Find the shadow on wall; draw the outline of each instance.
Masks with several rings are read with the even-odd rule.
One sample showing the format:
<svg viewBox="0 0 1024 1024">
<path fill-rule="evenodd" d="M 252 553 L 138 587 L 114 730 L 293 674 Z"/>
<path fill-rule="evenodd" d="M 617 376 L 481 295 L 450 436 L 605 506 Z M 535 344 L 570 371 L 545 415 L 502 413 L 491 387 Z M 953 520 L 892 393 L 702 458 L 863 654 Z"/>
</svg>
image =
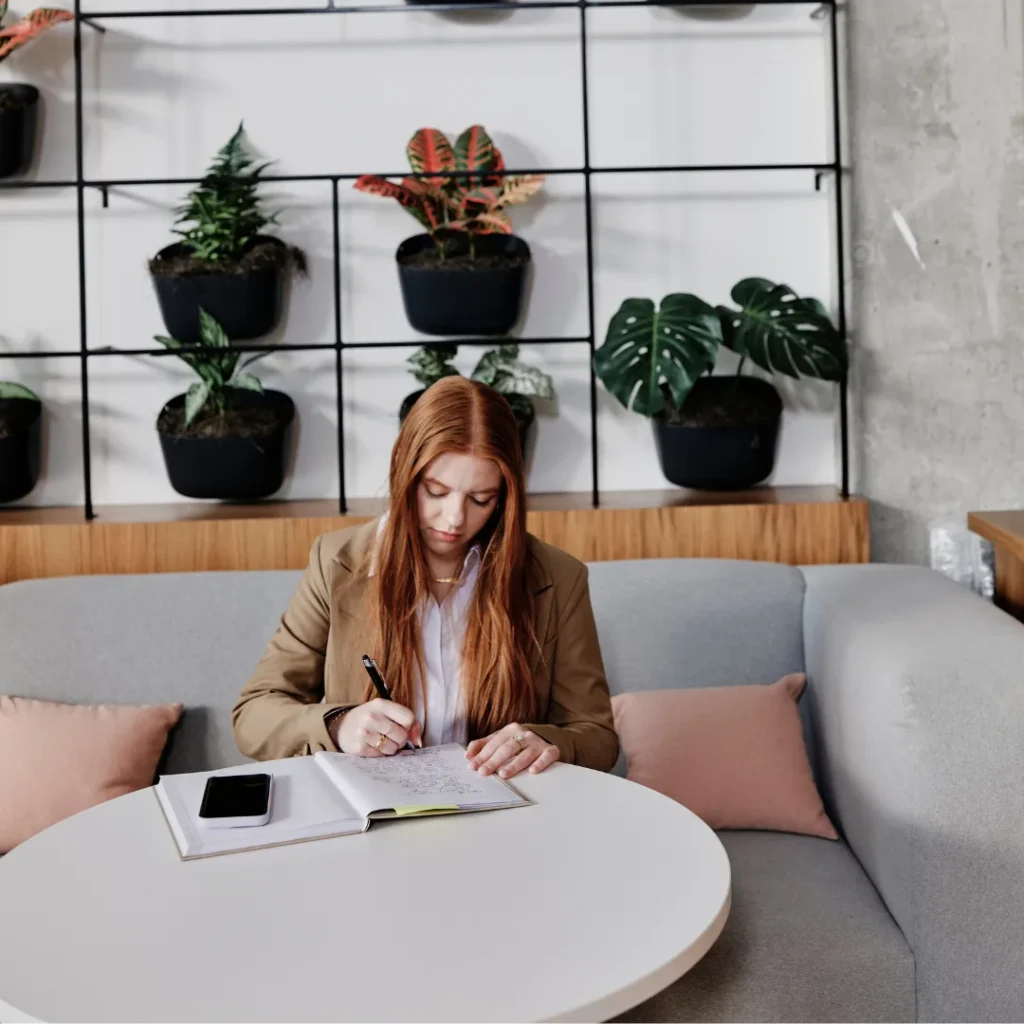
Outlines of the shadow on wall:
<svg viewBox="0 0 1024 1024">
<path fill-rule="evenodd" d="M 870 499 L 870 540 L 872 561 L 924 565 L 929 565 L 929 546 L 928 523 L 925 517 L 906 510 Z"/>
</svg>

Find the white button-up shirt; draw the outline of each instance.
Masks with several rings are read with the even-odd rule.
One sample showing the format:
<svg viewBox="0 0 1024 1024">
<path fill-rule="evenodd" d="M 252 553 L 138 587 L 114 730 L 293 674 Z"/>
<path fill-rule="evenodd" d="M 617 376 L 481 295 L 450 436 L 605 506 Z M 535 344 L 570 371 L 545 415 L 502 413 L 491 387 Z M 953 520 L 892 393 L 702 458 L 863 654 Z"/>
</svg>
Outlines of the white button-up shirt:
<svg viewBox="0 0 1024 1024">
<path fill-rule="evenodd" d="M 440 605 L 432 595 L 428 596 L 420 613 L 420 627 L 426 675 L 426 712 L 424 720 L 422 698 L 417 702 L 417 717 L 425 724 L 423 741 L 425 746 L 456 742 L 464 745 L 467 740 L 467 728 L 460 684 L 461 655 L 469 610 L 473 597 L 480 566 L 480 549 L 475 546 L 468 552 L 459 576 L 459 581 Z"/>
<path fill-rule="evenodd" d="M 423 741 L 424 747 L 453 742 L 465 745 L 467 741 L 467 726 L 461 690 L 461 655 L 469 610 L 475 591 L 481 557 L 479 545 L 474 545 L 468 552 L 458 575 L 459 581 L 440 605 L 432 595 L 428 595 L 419 613 L 419 619 L 426 680 L 417 695 L 416 716 L 424 726 Z M 382 517 L 378 525 L 378 537 L 384 521 Z M 423 696 L 424 690 L 426 698 L 425 710 Z M 371 564 L 370 575 L 375 572 Z"/>
</svg>

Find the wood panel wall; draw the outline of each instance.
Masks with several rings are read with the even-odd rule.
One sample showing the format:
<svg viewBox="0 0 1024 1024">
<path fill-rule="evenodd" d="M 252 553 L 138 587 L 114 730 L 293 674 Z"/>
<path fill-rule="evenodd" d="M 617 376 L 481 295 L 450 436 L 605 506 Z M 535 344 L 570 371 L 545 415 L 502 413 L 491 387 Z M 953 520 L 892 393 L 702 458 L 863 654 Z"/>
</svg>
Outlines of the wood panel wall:
<svg viewBox="0 0 1024 1024">
<path fill-rule="evenodd" d="M 80 509 L 10 509 L 0 512 L 0 583 L 32 578 L 87 574 L 304 568 L 312 541 L 321 533 L 366 521 L 380 511 L 373 503 L 358 503 L 343 517 L 332 502 L 288 502 L 243 506 L 197 504 L 100 508 L 94 521 L 85 522 Z M 734 495 L 701 495 L 682 491 L 604 494 L 601 507 L 592 509 L 587 495 L 540 495 L 532 498 L 527 527 L 536 535 L 586 561 L 666 557 L 721 557 L 803 564 L 855 563 L 869 561 L 868 503 L 861 498 L 840 499 L 833 488 L 782 488 L 753 490 Z"/>
</svg>

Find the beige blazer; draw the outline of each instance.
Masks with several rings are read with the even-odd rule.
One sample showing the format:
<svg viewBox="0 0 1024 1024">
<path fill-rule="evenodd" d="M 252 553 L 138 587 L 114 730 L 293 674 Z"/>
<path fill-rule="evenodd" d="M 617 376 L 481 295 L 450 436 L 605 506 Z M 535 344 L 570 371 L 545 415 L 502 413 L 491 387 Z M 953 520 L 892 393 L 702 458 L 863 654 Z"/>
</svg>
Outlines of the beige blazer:
<svg viewBox="0 0 1024 1024">
<path fill-rule="evenodd" d="M 367 649 L 368 628 L 364 597 L 366 579 L 358 571 L 376 536 L 376 521 L 323 535 L 313 543 L 309 566 L 249 682 L 245 685 L 232 712 L 235 740 L 243 755 L 258 759 L 271 759 L 335 749 L 323 716 L 333 709 L 361 704 L 367 679 L 360 657 Z M 535 632 L 542 647 L 533 656 L 533 680 L 544 712 L 538 723 L 522 723 L 560 749 L 560 760 L 606 771 L 616 762 L 618 750 L 605 674 L 590 600 L 586 565 L 530 535 L 531 577 L 535 582 Z"/>
</svg>

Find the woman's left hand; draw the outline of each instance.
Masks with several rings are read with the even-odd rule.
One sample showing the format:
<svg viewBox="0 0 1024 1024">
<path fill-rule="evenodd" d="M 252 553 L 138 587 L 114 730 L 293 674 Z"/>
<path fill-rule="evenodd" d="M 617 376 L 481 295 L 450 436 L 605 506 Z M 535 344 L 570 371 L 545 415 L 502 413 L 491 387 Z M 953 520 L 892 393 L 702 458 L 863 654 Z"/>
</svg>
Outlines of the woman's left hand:
<svg viewBox="0 0 1024 1024">
<path fill-rule="evenodd" d="M 539 736 L 515 722 L 490 735 L 470 742 L 466 751 L 468 766 L 483 775 L 498 774 L 502 779 L 510 778 L 527 769 L 532 775 L 540 772 L 559 759 L 559 747 L 548 743 Z"/>
</svg>

